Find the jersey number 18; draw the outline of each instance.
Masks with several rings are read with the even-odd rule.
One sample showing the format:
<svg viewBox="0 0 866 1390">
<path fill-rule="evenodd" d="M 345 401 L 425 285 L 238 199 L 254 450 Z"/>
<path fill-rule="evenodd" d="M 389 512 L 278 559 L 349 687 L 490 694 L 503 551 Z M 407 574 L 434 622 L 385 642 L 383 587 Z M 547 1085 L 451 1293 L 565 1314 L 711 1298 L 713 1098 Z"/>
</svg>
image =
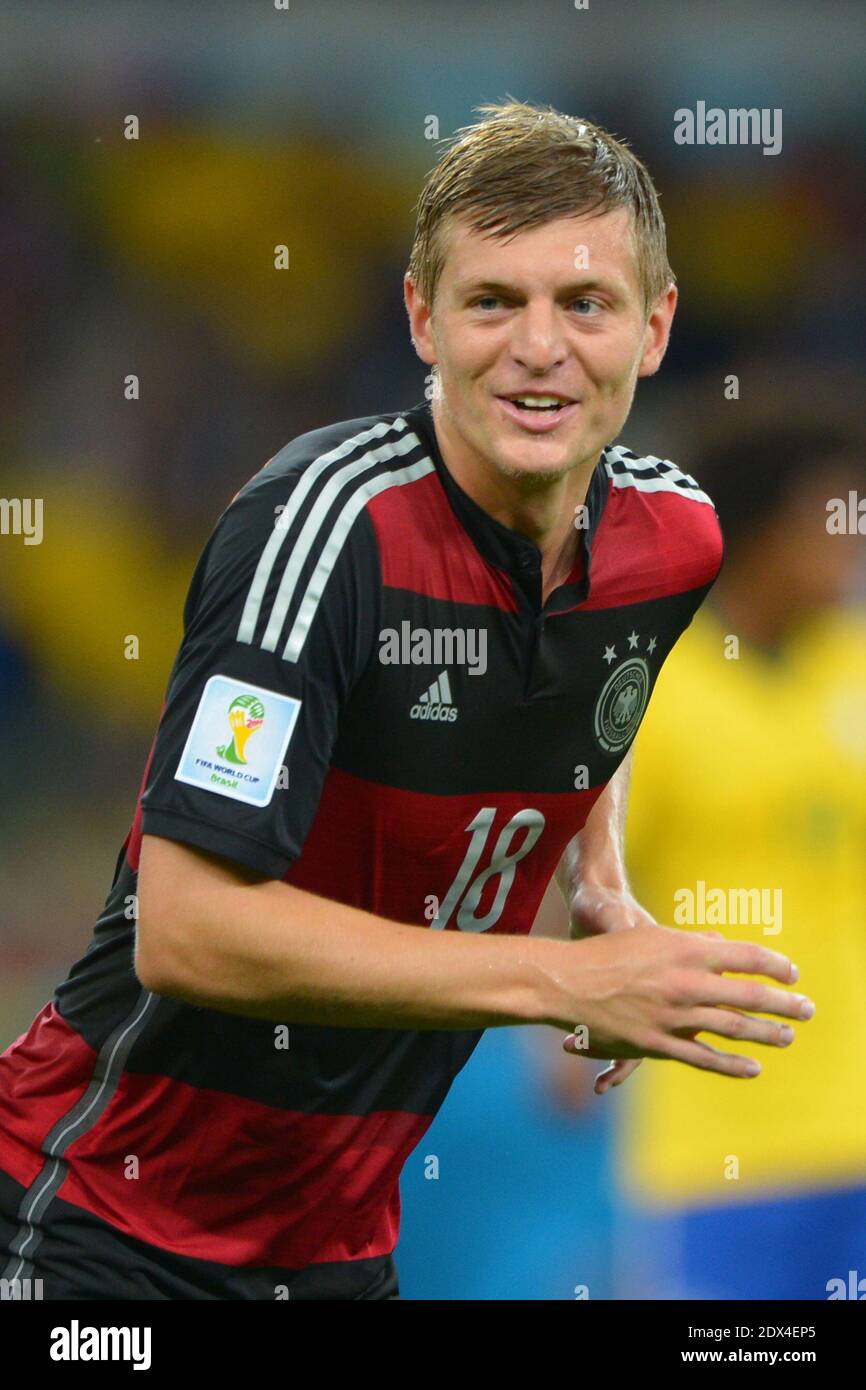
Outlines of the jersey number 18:
<svg viewBox="0 0 866 1390">
<path fill-rule="evenodd" d="M 497 813 L 497 808 L 482 808 L 465 829 L 471 839 L 460 868 L 431 924 L 433 928 L 444 928 L 459 903 L 456 922 L 461 930 L 479 932 L 493 926 L 501 916 L 514 879 L 517 865 L 533 848 L 544 829 L 545 817 L 539 810 L 527 808 L 515 813 L 501 831 L 495 844 L 489 865 L 473 878 Z M 500 879 L 492 905 L 482 917 L 476 917 L 475 913 L 488 880 L 498 875 Z M 515 835 L 521 828 L 527 832 L 519 848 L 512 852 L 509 847 Z"/>
</svg>

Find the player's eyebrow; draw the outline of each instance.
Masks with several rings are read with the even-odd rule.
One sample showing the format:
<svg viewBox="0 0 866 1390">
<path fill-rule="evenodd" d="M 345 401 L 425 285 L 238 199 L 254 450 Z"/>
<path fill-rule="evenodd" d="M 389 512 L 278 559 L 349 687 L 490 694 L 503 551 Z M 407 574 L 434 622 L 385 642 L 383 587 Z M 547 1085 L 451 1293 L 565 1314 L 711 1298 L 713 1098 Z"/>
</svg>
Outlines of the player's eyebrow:
<svg viewBox="0 0 866 1390">
<path fill-rule="evenodd" d="M 518 298 L 523 298 L 522 292 L 515 286 L 492 280 L 467 280 L 455 283 L 454 290 L 458 298 L 464 298 L 472 294 L 492 294 Z M 613 282 L 607 282 L 594 278 L 586 277 L 562 287 L 557 293 L 559 299 L 572 299 L 588 292 L 600 290 L 610 294 L 618 294 L 618 286 Z"/>
</svg>

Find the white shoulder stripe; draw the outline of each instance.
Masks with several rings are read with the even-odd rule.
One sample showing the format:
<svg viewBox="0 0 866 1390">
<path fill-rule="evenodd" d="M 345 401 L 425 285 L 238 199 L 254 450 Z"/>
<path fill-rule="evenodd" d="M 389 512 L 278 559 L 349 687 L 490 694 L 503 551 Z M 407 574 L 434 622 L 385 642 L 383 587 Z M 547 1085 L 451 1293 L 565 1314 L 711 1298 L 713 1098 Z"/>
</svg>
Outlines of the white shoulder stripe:
<svg viewBox="0 0 866 1390">
<path fill-rule="evenodd" d="M 280 516 L 280 524 L 274 527 L 264 547 L 248 592 L 237 635 L 237 641 L 252 643 L 263 600 L 271 574 L 292 522 L 316 480 L 329 465 L 355 451 L 360 447 L 393 431 L 401 431 L 407 429 L 407 423 L 402 416 L 391 423 L 380 421 L 374 426 L 342 442 L 339 446 L 318 458 L 305 469 Z"/>
<path fill-rule="evenodd" d="M 396 441 L 389 441 L 365 453 L 358 459 L 346 464 L 330 477 L 317 498 L 294 544 L 275 599 L 261 646 L 266 650 L 275 651 L 304 565 L 316 540 L 320 535 L 325 518 L 342 489 L 359 475 L 396 456 L 401 456 L 419 446 L 420 442 L 415 434 L 411 432 Z"/>
<path fill-rule="evenodd" d="M 373 497 L 390 488 L 412 482 L 434 471 L 435 465 L 429 457 L 424 457 L 413 464 L 379 475 L 360 486 L 346 503 L 336 521 L 309 582 L 283 653 L 285 659 L 296 662 L 299 657 L 329 577 L 357 516 Z M 413 434 L 407 438 L 414 444 L 421 442 Z"/>
<path fill-rule="evenodd" d="M 616 445 L 605 449 L 605 468 L 608 476 L 617 488 L 634 488 L 643 492 L 672 492 L 696 502 L 713 506 L 712 499 L 702 491 L 695 479 L 667 460 L 663 460 L 651 455 L 638 458 Z M 628 471 L 622 472 L 613 470 L 613 463 L 619 463 Z"/>
<path fill-rule="evenodd" d="M 701 490 L 695 487 L 685 488 L 677 485 L 673 478 L 662 478 L 656 477 L 645 479 L 640 479 L 632 475 L 611 475 L 616 488 L 634 488 L 642 492 L 665 492 L 674 493 L 695 502 L 707 504 L 713 506 L 711 498 Z"/>
</svg>

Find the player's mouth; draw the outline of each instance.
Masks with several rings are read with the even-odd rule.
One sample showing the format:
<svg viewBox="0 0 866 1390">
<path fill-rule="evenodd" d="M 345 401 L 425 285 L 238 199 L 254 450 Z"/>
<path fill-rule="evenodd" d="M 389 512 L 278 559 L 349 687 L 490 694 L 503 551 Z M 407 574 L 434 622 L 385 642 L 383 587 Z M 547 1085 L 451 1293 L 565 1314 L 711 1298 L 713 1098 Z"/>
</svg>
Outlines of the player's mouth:
<svg viewBox="0 0 866 1390">
<path fill-rule="evenodd" d="M 505 396 L 496 397 L 506 416 L 523 429 L 535 433 L 542 433 L 551 431 L 564 421 L 572 416 L 580 402 L 556 393 L 536 393 L 531 392 Z"/>
</svg>

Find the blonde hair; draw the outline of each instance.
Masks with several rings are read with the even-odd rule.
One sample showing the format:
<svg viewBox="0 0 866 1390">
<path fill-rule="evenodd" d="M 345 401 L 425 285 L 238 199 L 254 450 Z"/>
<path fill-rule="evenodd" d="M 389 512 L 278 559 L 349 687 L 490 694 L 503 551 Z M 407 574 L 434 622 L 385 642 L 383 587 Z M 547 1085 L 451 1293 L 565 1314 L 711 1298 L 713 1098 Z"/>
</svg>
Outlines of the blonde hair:
<svg viewBox="0 0 866 1390">
<path fill-rule="evenodd" d="M 675 280 L 667 258 L 665 226 L 656 189 L 644 164 L 621 141 L 588 120 L 568 116 L 550 107 L 510 100 L 473 107 L 486 118 L 456 131 L 453 142 L 426 177 L 417 205 L 416 227 L 407 271 L 425 303 L 432 309 L 446 253 L 446 232 L 453 218 L 465 218 L 472 231 L 504 238 L 559 217 L 606 211 L 625 206 L 632 210 L 632 230 L 645 314 Z"/>
</svg>

